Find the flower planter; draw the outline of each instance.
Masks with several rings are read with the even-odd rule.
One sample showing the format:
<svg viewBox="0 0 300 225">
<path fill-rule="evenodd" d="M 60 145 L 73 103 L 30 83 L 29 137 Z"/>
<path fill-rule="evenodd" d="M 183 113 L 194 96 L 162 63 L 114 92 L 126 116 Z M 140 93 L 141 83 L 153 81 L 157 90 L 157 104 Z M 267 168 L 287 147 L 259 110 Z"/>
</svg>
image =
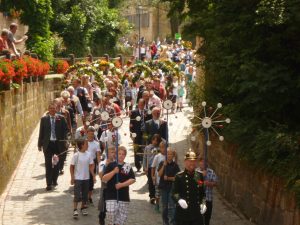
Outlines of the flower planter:
<svg viewBox="0 0 300 225">
<path fill-rule="evenodd" d="M 4 82 L 6 83 L 4 83 L 0 81 L 0 91 L 3 91 L 10 90 L 10 82 L 8 83 Z"/>
<path fill-rule="evenodd" d="M 32 82 L 38 82 L 38 78 L 40 77 L 36 76 L 32 76 Z"/>
</svg>

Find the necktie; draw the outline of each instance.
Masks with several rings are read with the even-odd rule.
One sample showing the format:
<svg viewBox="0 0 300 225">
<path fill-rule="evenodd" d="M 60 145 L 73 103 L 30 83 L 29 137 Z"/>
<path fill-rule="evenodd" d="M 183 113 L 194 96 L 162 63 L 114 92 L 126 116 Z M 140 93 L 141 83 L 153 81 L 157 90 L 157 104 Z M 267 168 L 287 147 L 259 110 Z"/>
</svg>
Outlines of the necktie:
<svg viewBox="0 0 300 225">
<path fill-rule="evenodd" d="M 145 128 L 144 119 L 144 110 L 140 110 L 141 122 L 141 129 L 143 132 Z"/>
<path fill-rule="evenodd" d="M 54 117 L 51 117 L 51 135 L 54 140 L 56 140 L 55 127 L 55 121 Z"/>
<path fill-rule="evenodd" d="M 157 131 L 159 129 L 159 125 L 154 121 L 155 127 Z"/>
</svg>

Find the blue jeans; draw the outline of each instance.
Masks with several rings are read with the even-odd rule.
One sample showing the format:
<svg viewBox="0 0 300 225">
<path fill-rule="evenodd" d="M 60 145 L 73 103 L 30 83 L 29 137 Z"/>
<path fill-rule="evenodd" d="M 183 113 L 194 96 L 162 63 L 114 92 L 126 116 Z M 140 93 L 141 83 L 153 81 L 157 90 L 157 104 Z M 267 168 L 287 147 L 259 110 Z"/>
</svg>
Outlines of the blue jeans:
<svg viewBox="0 0 300 225">
<path fill-rule="evenodd" d="M 175 223 L 174 219 L 175 211 L 175 205 L 173 200 L 171 197 L 171 190 L 165 190 L 161 189 L 161 198 L 162 210 L 162 214 L 163 224 L 166 225 L 174 225 Z"/>
</svg>

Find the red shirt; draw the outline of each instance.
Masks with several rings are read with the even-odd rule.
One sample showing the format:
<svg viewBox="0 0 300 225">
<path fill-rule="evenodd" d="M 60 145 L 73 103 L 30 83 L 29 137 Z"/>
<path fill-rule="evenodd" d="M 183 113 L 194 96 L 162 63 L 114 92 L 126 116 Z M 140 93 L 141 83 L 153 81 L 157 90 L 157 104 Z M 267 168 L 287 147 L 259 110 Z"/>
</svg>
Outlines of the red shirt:
<svg viewBox="0 0 300 225">
<path fill-rule="evenodd" d="M 1 36 L 0 38 L 0 51 L 7 50 L 8 50 L 8 45 L 6 40 L 4 40 Z"/>
</svg>

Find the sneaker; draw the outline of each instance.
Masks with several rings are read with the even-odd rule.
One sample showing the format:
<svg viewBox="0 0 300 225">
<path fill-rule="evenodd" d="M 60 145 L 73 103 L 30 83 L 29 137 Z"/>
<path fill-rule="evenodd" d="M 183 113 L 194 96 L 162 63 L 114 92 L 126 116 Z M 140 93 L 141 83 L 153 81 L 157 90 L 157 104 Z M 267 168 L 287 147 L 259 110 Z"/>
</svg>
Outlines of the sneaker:
<svg viewBox="0 0 300 225">
<path fill-rule="evenodd" d="M 155 198 L 151 198 L 150 201 L 151 204 L 155 205 Z"/>
<path fill-rule="evenodd" d="M 83 216 L 87 216 L 88 214 L 87 209 L 86 208 L 82 208 L 81 211 L 81 212 Z"/>
<path fill-rule="evenodd" d="M 73 214 L 73 218 L 76 219 L 77 219 L 79 214 L 78 215 L 78 210 L 76 209 L 74 209 Z"/>
</svg>

